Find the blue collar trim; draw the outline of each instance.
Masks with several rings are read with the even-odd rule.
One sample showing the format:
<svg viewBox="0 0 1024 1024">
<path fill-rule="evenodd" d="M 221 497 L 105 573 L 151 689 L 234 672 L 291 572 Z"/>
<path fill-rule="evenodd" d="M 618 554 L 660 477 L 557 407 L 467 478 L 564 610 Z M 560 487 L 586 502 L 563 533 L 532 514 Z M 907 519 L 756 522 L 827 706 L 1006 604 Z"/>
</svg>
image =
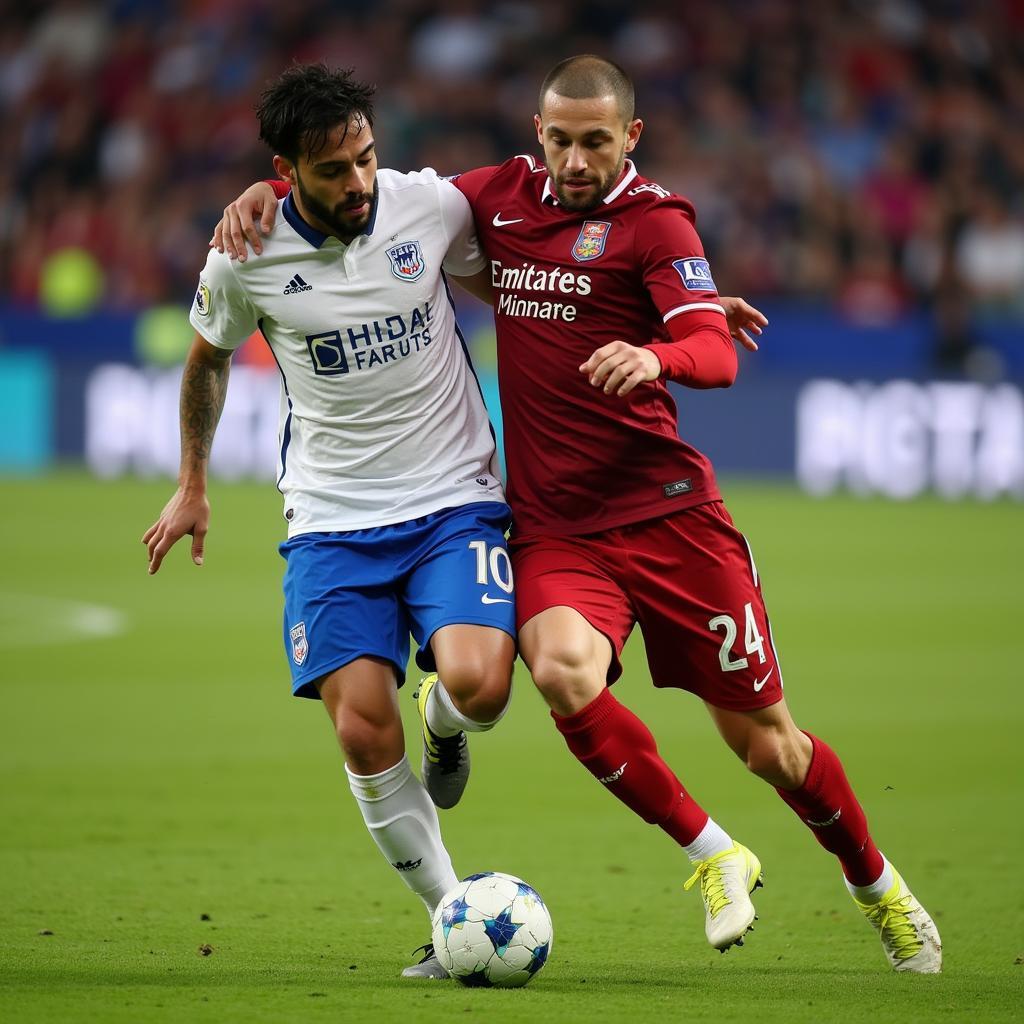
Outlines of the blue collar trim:
<svg viewBox="0 0 1024 1024">
<path fill-rule="evenodd" d="M 313 247 L 320 249 L 329 236 L 321 232 L 310 225 L 304 220 L 295 205 L 292 192 L 289 192 L 283 203 L 283 213 L 290 226 Z"/>
<path fill-rule="evenodd" d="M 330 236 L 321 232 L 307 223 L 303 218 L 295 204 L 291 190 L 283 202 L 283 213 L 290 226 L 313 247 L 319 249 Z M 379 191 L 375 181 L 371 214 L 366 227 L 358 234 L 368 236 L 372 235 L 379 206 Z"/>
</svg>

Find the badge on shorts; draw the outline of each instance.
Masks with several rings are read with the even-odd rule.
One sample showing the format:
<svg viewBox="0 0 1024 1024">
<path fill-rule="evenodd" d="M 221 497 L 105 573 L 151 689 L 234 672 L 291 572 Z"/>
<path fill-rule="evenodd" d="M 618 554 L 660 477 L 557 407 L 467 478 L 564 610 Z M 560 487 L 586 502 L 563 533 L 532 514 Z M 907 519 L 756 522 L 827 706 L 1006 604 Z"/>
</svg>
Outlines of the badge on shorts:
<svg viewBox="0 0 1024 1024">
<path fill-rule="evenodd" d="M 296 665 L 301 666 L 304 662 L 308 653 L 308 646 L 304 622 L 301 622 L 290 629 L 290 636 L 292 647 L 292 658 Z"/>
<path fill-rule="evenodd" d="M 209 316 L 211 309 L 211 298 L 210 291 L 206 284 L 201 282 L 196 293 L 194 303 L 197 314 L 204 318 Z"/>
<path fill-rule="evenodd" d="M 413 281 L 419 278 L 424 271 L 425 265 L 419 241 L 401 243 L 385 251 L 391 263 L 391 269 L 394 276 L 400 280 L 407 281 Z"/>
<path fill-rule="evenodd" d="M 573 249 L 572 254 L 577 261 L 584 262 L 592 260 L 601 256 L 605 250 L 607 240 L 612 224 L 607 222 L 587 220 L 583 225 Z"/>
</svg>

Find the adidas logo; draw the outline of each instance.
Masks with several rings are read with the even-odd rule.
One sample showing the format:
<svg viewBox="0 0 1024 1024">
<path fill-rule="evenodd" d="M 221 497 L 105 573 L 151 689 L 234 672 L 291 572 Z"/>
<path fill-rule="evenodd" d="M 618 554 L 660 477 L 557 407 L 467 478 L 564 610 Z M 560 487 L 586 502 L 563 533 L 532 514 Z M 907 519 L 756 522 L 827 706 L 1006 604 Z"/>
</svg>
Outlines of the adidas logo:
<svg viewBox="0 0 1024 1024">
<path fill-rule="evenodd" d="M 416 860 L 400 861 L 394 863 L 393 867 L 400 871 L 409 871 L 418 868 L 422 862 L 422 857 Z"/>
<path fill-rule="evenodd" d="M 306 283 L 300 275 L 296 274 L 291 279 L 283 292 L 284 296 L 312 290 L 312 286 Z"/>
</svg>

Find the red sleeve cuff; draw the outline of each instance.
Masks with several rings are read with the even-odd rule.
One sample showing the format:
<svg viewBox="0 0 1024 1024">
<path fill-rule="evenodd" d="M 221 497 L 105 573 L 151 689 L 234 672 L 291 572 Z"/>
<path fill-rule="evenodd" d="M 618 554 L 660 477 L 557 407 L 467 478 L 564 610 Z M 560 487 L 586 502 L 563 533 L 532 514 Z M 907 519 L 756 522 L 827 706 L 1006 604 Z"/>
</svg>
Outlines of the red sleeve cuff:
<svg viewBox="0 0 1024 1024">
<path fill-rule="evenodd" d="M 286 198 L 290 191 L 290 187 L 289 183 L 281 179 L 266 179 L 265 182 L 271 186 L 277 198 L 280 199 Z"/>
<path fill-rule="evenodd" d="M 721 328 L 702 326 L 671 342 L 656 342 L 647 346 L 658 358 L 662 367 L 662 377 L 690 387 L 702 389 L 730 386 L 735 380 L 738 368 L 738 362 L 732 338 Z"/>
</svg>

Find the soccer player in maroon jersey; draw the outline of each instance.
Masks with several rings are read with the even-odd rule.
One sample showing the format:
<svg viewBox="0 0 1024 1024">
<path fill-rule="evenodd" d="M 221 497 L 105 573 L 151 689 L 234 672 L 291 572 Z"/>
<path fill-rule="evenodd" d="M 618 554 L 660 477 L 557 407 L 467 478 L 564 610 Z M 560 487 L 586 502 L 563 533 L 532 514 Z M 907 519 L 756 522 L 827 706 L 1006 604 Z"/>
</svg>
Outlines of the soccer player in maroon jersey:
<svg viewBox="0 0 1024 1024">
<path fill-rule="evenodd" d="M 878 933 L 893 969 L 931 974 L 941 969 L 940 937 L 931 919 L 869 835 L 866 818 L 836 755 L 822 740 L 796 727 L 787 707 L 757 571 L 748 545 L 724 507 L 709 460 L 678 436 L 676 411 L 666 380 L 697 388 L 730 386 L 738 364 L 690 202 L 643 178 L 629 159 L 644 126 L 634 115 L 633 87 L 621 67 L 589 54 L 561 62 L 544 80 L 535 122 L 545 161 L 523 156 L 454 178 L 473 206 L 478 233 L 491 264 L 512 535 L 520 651 L 571 752 L 596 779 L 645 821 L 658 826 L 688 854 L 705 902 L 707 940 L 721 950 L 741 943 L 755 916 L 750 894 L 761 880 L 760 860 L 709 817 L 662 759 L 650 730 L 609 689 L 621 673 L 620 652 L 635 623 L 642 629 L 654 685 L 686 689 L 703 699 L 724 740 L 754 773 L 769 782 L 840 864 L 851 895 Z M 264 190 L 240 198 L 219 241 L 244 252 L 243 233 L 253 241 L 252 213 L 272 211 Z"/>
</svg>

